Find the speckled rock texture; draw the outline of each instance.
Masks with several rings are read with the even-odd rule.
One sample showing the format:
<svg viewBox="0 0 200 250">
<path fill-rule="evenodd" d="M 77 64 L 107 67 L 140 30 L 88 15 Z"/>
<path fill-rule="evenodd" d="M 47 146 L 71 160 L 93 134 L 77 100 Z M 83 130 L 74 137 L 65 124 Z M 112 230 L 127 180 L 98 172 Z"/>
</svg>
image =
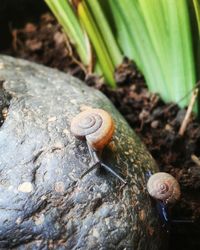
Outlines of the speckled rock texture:
<svg viewBox="0 0 200 250">
<path fill-rule="evenodd" d="M 27 249 L 42 250 L 47 249 L 66 250 L 79 249 L 83 250 L 94 249 L 99 249 L 103 250 L 112 249 L 155 250 L 160 249 L 161 245 L 158 214 L 146 190 L 146 179 L 145 175 L 147 170 L 155 172 L 157 168 L 154 161 L 138 138 L 123 118 L 104 95 L 98 91 L 85 86 L 81 81 L 59 71 L 10 57 L 0 56 L 0 78 L 3 83 L 2 89 L 11 99 L 6 119 L 0 129 L 0 249 Z M 91 165 L 91 159 L 85 142 L 77 139 L 71 134 L 69 128 L 72 117 L 80 112 L 83 105 L 106 109 L 111 114 L 116 123 L 116 129 L 113 139 L 103 153 L 103 161 L 113 168 L 127 180 L 128 184 L 123 187 L 120 181 L 102 169 L 92 171 L 81 180 L 80 175 Z"/>
</svg>

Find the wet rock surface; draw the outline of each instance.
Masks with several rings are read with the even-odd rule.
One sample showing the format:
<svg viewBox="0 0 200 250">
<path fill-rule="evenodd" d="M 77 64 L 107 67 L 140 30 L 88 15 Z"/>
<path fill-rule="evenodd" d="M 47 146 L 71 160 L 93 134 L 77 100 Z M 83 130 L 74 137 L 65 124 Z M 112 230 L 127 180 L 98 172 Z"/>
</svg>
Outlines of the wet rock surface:
<svg viewBox="0 0 200 250">
<path fill-rule="evenodd" d="M 61 72 L 21 60 L 8 57 L 0 56 L 0 75 L 3 80 L 3 88 L 11 97 L 8 113 L 4 122 L 0 129 L 0 249 L 116 249 L 153 250 L 160 249 L 161 245 L 158 214 L 146 191 L 146 174 L 149 169 L 153 172 L 157 170 L 155 163 L 143 145 L 122 117 L 103 94 L 86 86 L 78 80 Z M 79 113 L 83 105 L 106 109 L 112 116 L 116 123 L 116 129 L 113 139 L 103 153 L 103 161 L 113 168 L 127 180 L 128 184 L 124 188 L 120 181 L 102 169 L 92 171 L 81 180 L 80 177 L 84 171 L 88 169 L 91 159 L 85 142 L 77 140 L 69 131 L 70 122 L 73 116 Z"/>
<path fill-rule="evenodd" d="M 0 79 L 0 126 L 2 125 L 7 115 L 9 103 L 10 103 L 11 96 L 7 93 L 3 87 L 3 83 L 4 81 Z"/>
</svg>

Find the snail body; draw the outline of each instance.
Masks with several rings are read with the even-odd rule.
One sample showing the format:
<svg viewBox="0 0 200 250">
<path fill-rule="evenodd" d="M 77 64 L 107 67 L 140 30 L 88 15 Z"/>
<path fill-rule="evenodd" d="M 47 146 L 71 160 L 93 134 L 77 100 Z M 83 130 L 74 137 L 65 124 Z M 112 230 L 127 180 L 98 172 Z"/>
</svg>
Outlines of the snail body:
<svg viewBox="0 0 200 250">
<path fill-rule="evenodd" d="M 151 197 L 164 202 L 165 204 L 174 203 L 178 200 L 179 200 L 181 194 L 180 187 L 180 186 L 176 179 L 171 175 L 167 173 L 161 172 L 151 175 L 147 183 L 147 189 Z"/>
<path fill-rule="evenodd" d="M 90 108 L 80 113 L 72 119 L 71 126 L 71 131 L 74 135 L 76 137 L 80 139 L 84 139 L 85 138 L 89 146 L 96 151 L 101 151 L 110 141 L 113 135 L 114 131 L 114 122 L 111 116 L 105 111 L 101 109 L 94 109 Z"/>
</svg>

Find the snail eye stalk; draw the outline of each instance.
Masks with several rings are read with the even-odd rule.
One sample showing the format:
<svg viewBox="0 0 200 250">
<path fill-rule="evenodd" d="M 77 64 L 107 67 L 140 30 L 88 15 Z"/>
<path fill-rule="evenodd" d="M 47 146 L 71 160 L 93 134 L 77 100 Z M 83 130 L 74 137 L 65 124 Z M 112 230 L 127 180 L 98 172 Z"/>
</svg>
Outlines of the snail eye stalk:
<svg viewBox="0 0 200 250">
<path fill-rule="evenodd" d="M 92 166 L 81 175 L 81 179 L 82 178 L 90 172 L 97 168 L 101 166 L 103 167 L 113 175 L 119 179 L 119 180 L 123 182 L 124 186 L 125 185 L 128 183 L 119 175 L 110 167 L 104 163 L 100 160 L 97 154 L 97 152 L 96 152 L 89 147 L 91 146 L 88 146 L 90 155 L 94 162 Z"/>
</svg>

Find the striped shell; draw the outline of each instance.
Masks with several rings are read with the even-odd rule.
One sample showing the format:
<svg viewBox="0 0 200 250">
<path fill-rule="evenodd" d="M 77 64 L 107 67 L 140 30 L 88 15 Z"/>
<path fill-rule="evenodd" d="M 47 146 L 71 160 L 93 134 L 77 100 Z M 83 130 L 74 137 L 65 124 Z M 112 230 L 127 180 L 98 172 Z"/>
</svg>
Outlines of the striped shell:
<svg viewBox="0 0 200 250">
<path fill-rule="evenodd" d="M 180 189 L 179 183 L 177 181 L 174 177 L 167 173 L 161 172 L 160 172 L 152 175 L 149 179 L 147 183 L 147 189 L 150 195 L 151 196 L 156 199 L 163 201 L 165 203 L 174 203 L 178 200 L 179 200 L 181 194 Z"/>
<path fill-rule="evenodd" d="M 101 109 L 88 109 L 80 113 L 72 119 L 71 126 L 71 131 L 77 138 L 82 139 L 86 138 L 86 139 L 88 143 L 94 150 L 99 151 L 103 149 L 110 141 L 113 135 L 114 131 L 114 123 L 110 115 L 105 111 Z"/>
</svg>

